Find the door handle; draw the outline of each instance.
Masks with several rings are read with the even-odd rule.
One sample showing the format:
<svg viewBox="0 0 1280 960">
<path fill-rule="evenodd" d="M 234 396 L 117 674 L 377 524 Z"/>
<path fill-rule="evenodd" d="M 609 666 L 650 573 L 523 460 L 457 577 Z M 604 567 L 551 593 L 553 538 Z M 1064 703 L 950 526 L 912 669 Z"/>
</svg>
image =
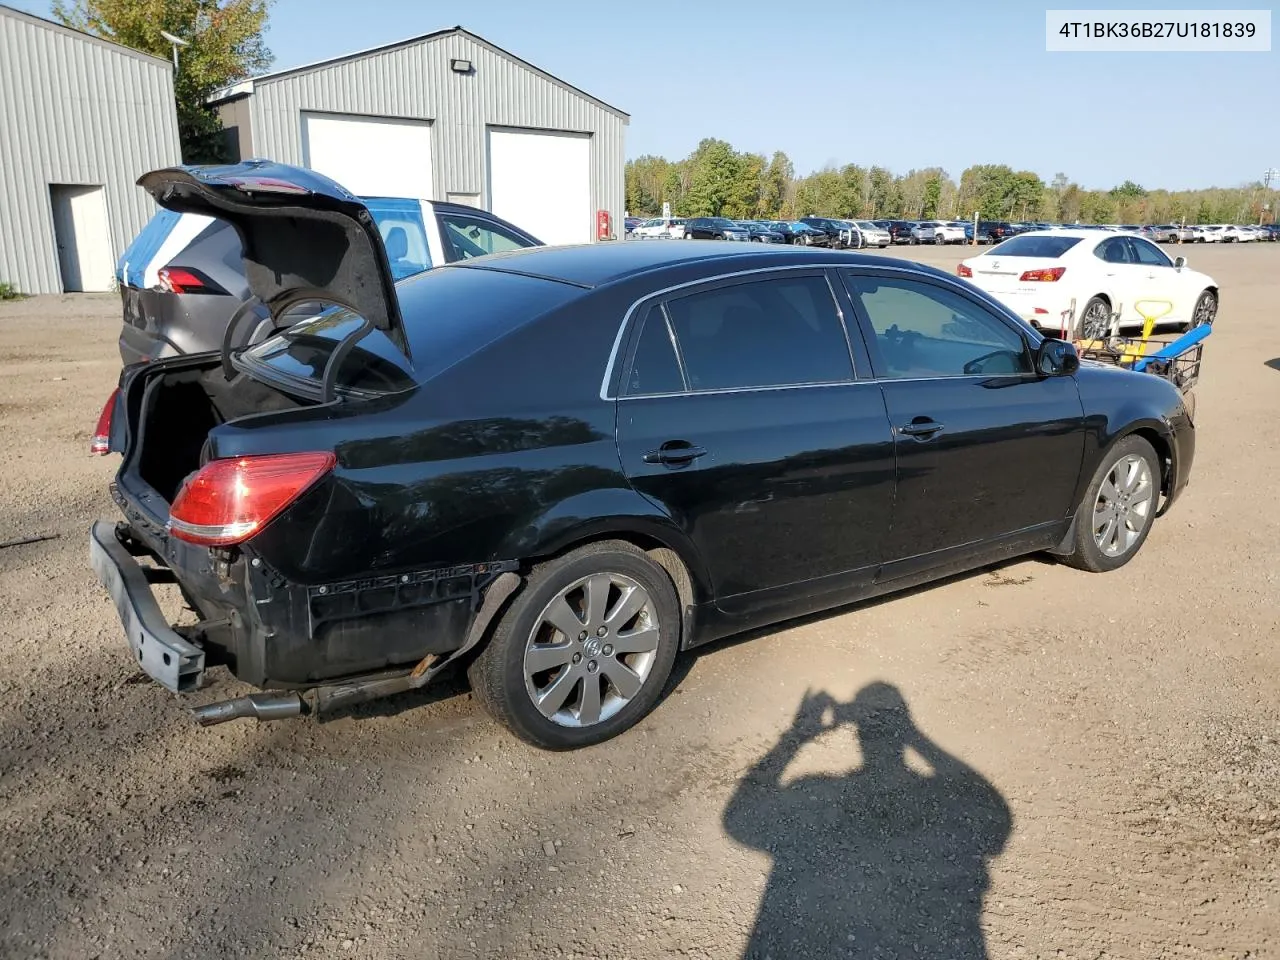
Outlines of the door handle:
<svg viewBox="0 0 1280 960">
<path fill-rule="evenodd" d="M 904 435 L 927 439 L 944 429 L 944 425 L 940 423 L 927 418 L 916 418 L 911 422 L 898 428 L 898 432 Z"/>
<path fill-rule="evenodd" d="M 707 449 L 689 443 L 685 441 L 668 441 L 658 449 L 644 454 L 642 458 L 645 463 L 673 466 L 683 466 L 702 456 L 706 455 Z"/>
</svg>

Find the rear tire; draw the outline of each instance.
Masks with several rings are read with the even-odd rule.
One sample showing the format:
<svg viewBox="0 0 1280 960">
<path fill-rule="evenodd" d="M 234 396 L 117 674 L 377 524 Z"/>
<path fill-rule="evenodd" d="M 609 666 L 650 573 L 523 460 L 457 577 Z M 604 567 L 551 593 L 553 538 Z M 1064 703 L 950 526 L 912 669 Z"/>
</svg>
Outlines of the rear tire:
<svg viewBox="0 0 1280 960">
<path fill-rule="evenodd" d="M 1093 477 L 1076 512 L 1073 553 L 1063 558 L 1065 564 L 1089 572 L 1109 572 L 1127 564 L 1140 550 L 1152 527 L 1160 502 L 1160 465 L 1154 449 L 1148 441 L 1138 435 L 1128 435 L 1115 444 L 1107 451 Z"/>
<path fill-rule="evenodd" d="M 1107 300 L 1100 296 L 1094 296 L 1087 302 L 1081 315 L 1080 330 L 1081 338 L 1087 340 L 1099 340 L 1105 338 L 1110 331 L 1111 306 Z"/>
<path fill-rule="evenodd" d="M 569 750 L 596 744 L 617 736 L 643 718 L 656 704 L 669 677 L 680 645 L 681 622 L 678 596 L 668 573 L 636 546 L 620 541 L 592 543 L 536 567 L 499 621 L 490 640 L 467 670 L 474 692 L 487 711 L 520 738 L 546 750 Z"/>
</svg>

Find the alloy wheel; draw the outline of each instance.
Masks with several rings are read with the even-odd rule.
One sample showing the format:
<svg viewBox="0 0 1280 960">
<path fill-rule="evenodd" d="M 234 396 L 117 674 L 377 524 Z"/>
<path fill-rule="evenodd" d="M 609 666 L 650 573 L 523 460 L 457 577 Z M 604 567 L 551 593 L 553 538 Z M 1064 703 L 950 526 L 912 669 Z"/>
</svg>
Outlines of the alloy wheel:
<svg viewBox="0 0 1280 960">
<path fill-rule="evenodd" d="M 1093 534 L 1095 543 L 1105 556 L 1113 558 L 1124 556 L 1141 537 L 1154 509 L 1156 492 L 1149 463 L 1144 457 L 1131 454 L 1119 459 L 1109 470 L 1100 487 L 1093 509 Z"/>
<path fill-rule="evenodd" d="M 1208 324 L 1212 324 L 1216 316 L 1217 299 L 1209 293 L 1202 296 L 1196 305 L 1192 322 L 1192 328 Z"/>
<path fill-rule="evenodd" d="M 1081 331 L 1085 339 L 1101 339 L 1107 335 L 1110 325 L 1110 311 L 1106 303 L 1100 300 L 1094 300 L 1088 306 L 1082 318 Z"/>
<path fill-rule="evenodd" d="M 523 663 L 526 690 L 537 709 L 552 722 L 569 727 L 587 727 L 612 718 L 640 693 L 656 662 L 659 637 L 658 610 L 647 590 L 635 580 L 620 573 L 599 573 L 580 579 L 561 590 L 543 610 L 527 642 Z"/>
</svg>

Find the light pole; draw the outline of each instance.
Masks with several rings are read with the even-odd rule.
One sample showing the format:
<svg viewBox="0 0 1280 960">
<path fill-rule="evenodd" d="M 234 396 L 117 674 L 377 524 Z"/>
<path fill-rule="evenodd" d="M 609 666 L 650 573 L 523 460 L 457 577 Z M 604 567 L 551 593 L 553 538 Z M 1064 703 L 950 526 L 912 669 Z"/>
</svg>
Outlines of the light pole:
<svg viewBox="0 0 1280 960">
<path fill-rule="evenodd" d="M 166 31 L 160 30 L 161 36 L 171 44 L 172 48 L 174 69 L 176 74 L 179 64 L 179 48 L 188 46 L 189 42 Z"/>
<path fill-rule="evenodd" d="M 1263 178 L 1264 191 L 1268 191 L 1273 180 L 1280 179 L 1280 169 L 1272 167 L 1264 171 Z M 1264 202 L 1263 211 L 1269 209 L 1270 205 Z M 1259 225 L 1261 225 L 1263 216 L 1260 211 Z"/>
</svg>

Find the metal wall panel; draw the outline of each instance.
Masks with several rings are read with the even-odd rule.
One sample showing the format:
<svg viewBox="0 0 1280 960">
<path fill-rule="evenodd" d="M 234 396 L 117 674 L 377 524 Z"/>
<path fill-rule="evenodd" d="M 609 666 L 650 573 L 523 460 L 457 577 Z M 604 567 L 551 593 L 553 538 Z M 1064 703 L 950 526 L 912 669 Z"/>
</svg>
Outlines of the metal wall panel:
<svg viewBox="0 0 1280 960">
<path fill-rule="evenodd" d="M 104 189 L 113 259 L 118 256 L 156 210 L 153 202 L 134 182 L 148 170 L 181 162 L 171 64 L 79 33 L 8 8 L 0 7 L 0 281 L 12 282 L 26 293 L 56 293 L 62 290 L 54 236 L 49 184 L 101 185 Z"/>
<path fill-rule="evenodd" d="M 255 81 L 250 97 L 254 154 L 289 163 L 302 164 L 301 113 L 312 111 L 432 120 L 434 199 L 444 199 L 451 194 L 479 194 L 481 207 L 488 208 L 486 129 L 491 126 L 578 132 L 592 134 L 592 208 L 609 210 L 619 238 L 624 206 L 624 142 L 626 118 L 466 34 L 448 33 L 418 42 L 374 51 L 367 54 Z M 469 75 L 451 71 L 450 59 L 470 60 L 475 70 Z"/>
</svg>

